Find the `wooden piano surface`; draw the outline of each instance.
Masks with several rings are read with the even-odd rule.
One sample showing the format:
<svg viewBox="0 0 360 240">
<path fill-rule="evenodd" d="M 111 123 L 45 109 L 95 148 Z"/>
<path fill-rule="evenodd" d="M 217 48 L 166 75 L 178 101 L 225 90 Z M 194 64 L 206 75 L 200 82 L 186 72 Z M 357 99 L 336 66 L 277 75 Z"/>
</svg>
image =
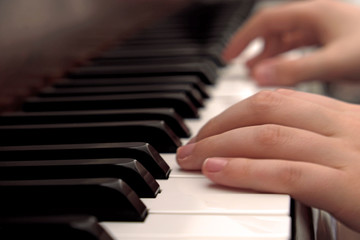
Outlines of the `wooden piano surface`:
<svg viewBox="0 0 360 240">
<path fill-rule="evenodd" d="M 195 24 L 207 26 L 212 20 L 210 13 L 215 14 L 219 5 L 226 3 L 235 3 L 235 0 L 221 1 L 154 0 L 111 0 L 105 1 L 95 0 L 63 1 L 35 0 L 30 2 L 25 0 L 15 0 L 0 3 L 0 51 L 0 108 L 4 115 L 20 110 L 24 100 L 40 91 L 43 87 L 66 82 L 64 73 L 69 70 L 76 70 L 84 66 L 92 67 L 93 62 L 88 60 L 101 55 L 110 48 L 122 48 L 122 42 L 137 34 L 138 30 L 153 24 L 161 23 L 166 16 L 176 13 L 188 6 L 198 6 L 210 7 L 211 11 L 203 13 L 208 19 L 200 19 L 196 12 L 191 13 L 192 19 L 185 24 L 197 36 Z M 179 169 L 175 161 L 175 153 L 159 153 L 172 170 L 168 179 L 156 179 L 160 187 L 160 191 L 155 198 L 140 198 L 149 211 L 144 221 L 136 222 L 123 221 L 119 222 L 109 221 L 101 221 L 100 225 L 115 239 L 253 239 L 275 239 L 282 240 L 291 238 L 291 212 L 290 197 L 285 195 L 252 193 L 216 186 L 198 172 L 187 172 Z M 209 119 L 232 104 L 260 90 L 247 78 L 239 58 L 237 64 L 221 67 L 207 59 L 203 66 L 210 68 L 209 75 L 214 73 L 219 75 L 214 85 L 204 84 L 211 98 L 204 100 L 204 107 L 198 109 L 200 117 L 191 119 L 185 118 L 184 122 L 193 134 Z M 183 59 L 192 62 L 200 56 L 186 55 L 183 50 L 179 66 L 186 68 Z M 127 57 L 114 61 L 123 66 L 130 66 L 134 68 L 134 59 Z M 153 61 L 172 65 L 173 59 L 167 57 Z M 167 47 L 159 38 L 151 44 Z M 0 239 L 4 221 L 0 211 Z M 143 59 L 139 61 L 142 65 L 153 64 Z M 103 63 L 97 59 L 97 64 L 109 65 L 108 59 Z M 133 40 L 132 48 L 136 49 L 139 42 Z M 181 136 L 181 140 L 184 144 L 188 139 Z M 205 44 L 198 43 L 194 45 L 201 46 Z M 107 77 L 104 82 L 112 78 Z"/>
</svg>

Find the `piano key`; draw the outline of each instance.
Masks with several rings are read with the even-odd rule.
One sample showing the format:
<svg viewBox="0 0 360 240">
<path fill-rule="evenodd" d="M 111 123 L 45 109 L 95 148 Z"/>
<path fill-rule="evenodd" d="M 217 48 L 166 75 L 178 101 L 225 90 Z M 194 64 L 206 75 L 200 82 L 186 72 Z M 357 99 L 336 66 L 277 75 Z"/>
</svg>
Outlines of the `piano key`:
<svg viewBox="0 0 360 240">
<path fill-rule="evenodd" d="M 149 214 L 145 222 L 137 222 L 131 223 L 123 222 L 119 223 L 113 222 L 102 222 L 101 225 L 113 235 L 116 239 L 139 240 L 196 240 L 232 240 L 236 239 L 247 240 L 286 240 L 290 239 L 291 233 L 291 219 L 287 216 L 246 215 L 201 215 L 179 214 Z"/>
<path fill-rule="evenodd" d="M 55 240 L 73 239 L 90 240 L 114 240 L 108 233 L 98 222 L 94 216 L 82 215 L 52 215 L 50 216 L 40 216 L 18 217 L 12 217 L 0 218 L 0 239 L 13 240 L 35 239 L 40 240 L 46 240 L 50 239 Z"/>
<path fill-rule="evenodd" d="M 115 66 L 85 66 L 78 68 L 72 70 L 68 72 L 67 77 L 72 78 L 103 78 L 126 77 L 133 77 L 156 76 L 198 76 L 204 83 L 209 84 L 214 84 L 217 77 L 216 66 L 211 62 L 205 61 L 200 62 L 192 63 L 171 64 L 151 65 L 153 64 L 145 65 L 137 65 Z"/>
<path fill-rule="evenodd" d="M 149 47 L 145 45 L 132 47 L 125 44 L 120 48 L 114 49 L 101 54 L 98 58 L 105 59 L 115 59 L 119 58 L 128 59 L 154 59 L 164 58 L 181 59 L 185 57 L 197 57 L 207 59 L 213 62 L 218 66 L 224 66 L 225 64 L 222 59 L 221 52 L 222 48 L 218 46 L 214 45 L 208 46 L 196 46 L 166 45 L 163 44 L 159 45 L 153 45 Z"/>
<path fill-rule="evenodd" d="M 206 30 L 203 26 L 197 26 L 195 23 L 184 26 L 174 26 L 174 25 L 164 27 L 159 25 L 153 28 L 148 28 L 142 31 L 132 38 L 122 44 L 126 46 L 128 41 L 138 41 L 139 39 L 143 41 L 143 47 L 147 42 L 152 40 L 165 39 L 169 42 L 177 39 L 184 40 L 192 40 L 192 43 L 201 43 L 210 41 L 212 43 L 216 43 L 220 42 L 225 37 L 220 33 L 210 32 L 208 27 Z M 218 30 L 223 31 L 224 29 L 219 27 L 213 30 Z M 191 32 L 188 30 L 197 31 L 197 33 Z M 173 54 L 176 56 L 181 54 L 182 53 L 178 54 Z M 169 23 L 170 22 L 175 19 L 170 19 Z M 210 21 L 208 21 L 210 27 Z M 178 45 L 174 46 L 177 47 Z"/>
<path fill-rule="evenodd" d="M 154 26 L 149 27 L 151 30 L 160 28 L 160 29 L 169 27 L 172 28 L 177 27 L 184 30 L 184 33 L 190 33 L 185 30 L 189 29 L 193 29 L 201 31 L 205 34 L 217 29 L 216 34 L 222 36 L 229 26 L 238 28 L 244 18 L 250 14 L 254 4 L 253 2 L 247 2 L 227 1 L 228 2 L 220 1 L 212 1 L 205 4 L 199 3 L 192 4 L 182 11 L 176 14 Z M 194 38 L 197 36 L 192 36 L 188 38 Z"/>
<path fill-rule="evenodd" d="M 87 123 L 49 124 L 25 125 L 0 126 L 0 146 L 23 145 L 58 144 L 96 143 L 117 142 L 135 142 L 137 141 L 150 143 L 158 152 L 174 152 L 181 144 L 180 140 L 164 122 L 160 121 L 134 121 L 130 122 L 109 122 Z"/>
<path fill-rule="evenodd" d="M 148 47 L 149 48 L 153 46 L 156 49 L 164 46 L 165 49 L 170 48 L 179 49 L 188 47 L 191 48 L 200 48 L 206 49 L 211 47 L 224 49 L 225 45 L 219 42 L 205 42 L 207 43 L 202 42 L 194 41 L 194 39 L 184 38 L 155 38 L 151 39 L 146 36 L 137 36 L 136 38 L 132 38 L 125 41 L 119 44 L 110 50 L 108 50 L 109 52 L 113 50 L 115 51 L 120 50 L 127 49 L 131 49 L 137 47 L 144 48 Z M 173 57 L 172 56 L 164 57 L 162 55 L 161 59 L 167 59 L 176 61 L 178 59 L 189 59 L 204 58 L 200 56 L 183 56 L 179 56 Z M 97 60 L 97 59 L 101 60 L 102 59 L 101 55 L 90 60 Z M 169 31 L 164 29 L 158 31 Z"/>
<path fill-rule="evenodd" d="M 291 216 L 291 199 L 288 195 L 253 193 L 230 188 L 226 188 L 213 184 L 202 175 L 200 171 L 185 171 L 179 168 L 175 159 L 175 154 L 160 154 L 172 169 L 168 182 L 159 181 L 162 191 L 158 198 L 163 204 L 150 201 L 146 203 L 149 209 L 153 210 L 160 214 L 160 212 L 178 211 L 202 215 L 211 216 L 215 214 L 230 214 L 234 211 L 241 215 L 265 214 L 271 216 Z M 259 90 L 255 83 L 251 81 L 240 80 L 245 77 L 237 65 L 233 64 L 227 68 L 230 72 L 223 72 L 222 79 L 211 94 L 213 97 L 206 102 L 206 107 L 200 110 L 198 119 L 187 119 L 186 123 L 192 132 L 196 132 L 210 119 L 227 108 L 229 106 L 245 98 Z M 173 205 L 174 208 L 170 207 L 174 203 L 178 203 Z M 188 139 L 183 139 L 184 143 Z M 237 69 L 237 71 L 232 70 Z"/>
<path fill-rule="evenodd" d="M 271 216 L 273 217 L 286 216 L 289 220 L 291 215 L 290 209 L 292 208 L 289 196 L 282 194 L 274 194 L 260 193 L 233 188 L 230 188 L 214 184 L 203 176 L 200 171 L 186 171 L 185 174 L 178 174 L 182 172 L 174 168 L 176 174 L 172 173 L 168 181 L 169 182 L 159 181 L 162 190 L 157 199 L 160 201 L 148 201 L 148 199 L 144 199 L 144 203 L 150 208 L 149 215 L 151 216 L 164 214 L 167 215 L 211 216 L 219 215 L 230 216 Z"/>
<path fill-rule="evenodd" d="M 2 216 L 25 216 L 49 214 L 80 214 L 93 215 L 101 221 L 144 221 L 148 211 L 146 207 L 136 194 L 124 181 L 111 178 L 95 178 L 91 179 L 71 179 L 49 180 L 28 180 L 0 181 L 0 191 L 2 194 L 0 209 Z"/>
<path fill-rule="evenodd" d="M 202 48 L 209 51 L 206 47 L 217 46 L 223 48 L 225 47 L 228 39 L 232 31 L 233 30 L 229 29 L 233 27 L 231 21 L 223 24 L 227 26 L 215 26 L 212 21 L 207 21 L 208 27 L 200 26 L 195 22 L 194 23 L 180 26 L 180 25 L 175 26 L 175 24 L 167 26 L 157 26 L 152 28 L 148 28 L 138 34 L 132 38 L 119 45 L 121 46 L 128 46 L 130 42 L 130 47 L 134 43 L 142 43 L 142 46 L 155 45 L 160 45 L 160 43 L 163 43 L 165 47 L 169 47 L 177 49 L 184 47 L 196 47 Z"/>
<path fill-rule="evenodd" d="M 90 110 L 128 109 L 151 108 L 174 108 L 176 112 L 185 118 L 195 118 L 198 116 L 197 109 L 186 95 L 182 93 L 145 93 L 141 94 L 127 94 L 119 95 L 97 96 L 68 97 L 50 98 L 45 98 L 33 97 L 29 98 L 23 103 L 23 111 L 67 111 Z"/>
<path fill-rule="evenodd" d="M 135 66 L 133 65 L 142 66 L 151 66 L 168 65 L 172 64 L 175 69 L 177 65 L 182 65 L 184 64 L 197 66 L 200 63 L 205 62 L 208 68 L 213 70 L 214 74 L 216 73 L 216 69 L 220 66 L 217 65 L 223 66 L 219 59 L 217 63 L 210 62 L 203 57 L 199 56 L 194 56 L 190 57 L 182 56 L 173 57 L 161 56 L 148 58 L 146 57 L 132 57 L 134 58 L 118 56 L 108 57 L 104 56 L 102 57 L 97 57 L 90 60 L 90 61 L 83 65 L 85 67 L 89 67 L 114 66 Z"/>
<path fill-rule="evenodd" d="M 56 82 L 53 86 L 57 88 L 88 87 L 118 86 L 147 85 L 147 86 L 156 85 L 190 84 L 196 89 L 200 92 L 203 98 L 209 98 L 205 85 L 198 77 L 194 76 L 159 76 L 157 77 L 153 77 L 115 78 L 107 78 L 103 79 L 99 78 L 79 79 L 61 79 Z"/>
<path fill-rule="evenodd" d="M 0 158 L 7 161 L 16 160 L 22 161 L 27 160 L 27 161 L 36 160 L 55 160 L 78 159 L 114 158 L 130 158 L 135 159 L 141 163 L 152 175 L 155 179 L 167 179 L 170 173 L 170 169 L 169 166 L 154 148 L 150 144 L 139 142 L 127 142 L 125 143 L 109 143 L 87 144 L 76 144 L 54 145 L 14 146 L 0 147 Z"/>
<path fill-rule="evenodd" d="M 228 42 L 228 38 L 221 38 L 214 36 L 209 36 L 206 38 L 202 37 L 195 39 L 190 37 L 186 38 L 181 38 L 166 35 L 162 33 L 158 34 L 149 34 L 145 35 L 145 33 L 140 33 L 134 37 L 123 42 L 119 44 L 120 47 L 124 44 L 128 46 L 144 46 L 144 45 L 148 46 L 155 45 L 155 46 L 163 44 L 166 46 L 180 45 L 187 46 L 194 46 L 205 47 L 209 46 L 214 45 L 225 47 L 227 42 Z"/>
<path fill-rule="evenodd" d="M 210 37 L 206 39 L 206 42 L 200 41 L 194 39 L 186 38 L 173 38 L 165 36 L 163 38 L 159 38 L 159 36 L 150 37 L 137 35 L 135 38 L 132 38 L 127 40 L 121 44 L 119 45 L 125 44 L 128 46 L 141 46 L 146 45 L 148 46 L 155 45 L 155 46 L 163 44 L 166 46 L 178 45 L 191 46 L 207 46 L 213 44 L 218 44 L 226 46 L 225 45 L 225 41 L 215 37 Z M 91 59 L 97 61 L 97 57 L 93 58 Z"/>
<path fill-rule="evenodd" d="M 159 25 L 145 29 L 131 38 L 122 43 L 122 45 L 135 42 L 143 45 L 147 45 L 147 43 L 172 43 L 177 44 L 182 43 L 185 41 L 189 42 L 192 44 L 198 44 L 201 46 L 214 44 L 219 43 L 225 46 L 225 36 L 219 36 L 222 34 L 215 34 L 210 32 L 208 28 L 204 28 L 204 26 L 197 26 L 195 21 L 190 24 L 174 26 L 177 19 L 172 18 L 168 20 L 168 24 L 173 24 L 169 26 Z M 217 28 L 217 30 L 222 30 L 223 32 L 224 28 Z M 209 27 L 211 23 L 209 20 L 207 26 Z"/>
<path fill-rule="evenodd" d="M 206 47 L 216 46 L 224 48 L 232 31 L 231 28 L 236 27 L 228 20 L 224 23 L 225 27 L 215 26 L 213 21 L 209 21 L 209 19 L 215 17 L 205 18 L 208 22 L 204 23 L 197 15 L 197 19 L 189 24 L 184 25 L 184 23 L 176 25 L 176 19 L 173 18 L 167 21 L 167 27 L 163 24 L 148 28 L 142 31 L 135 36 L 121 43 L 120 48 L 123 46 L 131 46 L 138 45 L 143 46 L 164 44 L 165 47 L 173 47 L 177 48 L 184 47 L 192 47 L 197 46 L 200 48 L 206 49 Z M 181 53 L 176 56 L 182 56 Z M 236 24 L 238 28 L 238 24 Z"/>
<path fill-rule="evenodd" d="M 180 116 L 171 108 L 161 108 L 155 109 L 149 108 L 147 109 L 134 109 L 112 110 L 75 111 L 60 112 L 13 112 L 5 113 L 0 116 L 0 125 L 10 125 L 33 124 L 42 124 L 63 123 L 108 122 L 130 121 L 149 120 L 159 120 L 163 121 L 180 137 L 190 137 L 190 132 L 184 121 L 184 119 Z"/>
<path fill-rule="evenodd" d="M 139 197 L 152 198 L 156 196 L 160 190 L 159 185 L 150 173 L 137 161 L 133 159 L 121 158 L 110 158 L 106 159 L 88 159 L 66 160 L 18 161 L 7 161 L 3 158 L 0 162 L 0 180 L 25 180 L 58 179 L 96 178 L 117 178 L 124 181 L 136 192 Z"/>
<path fill-rule="evenodd" d="M 170 56 L 155 56 L 150 58 L 142 57 L 134 57 L 132 58 L 124 57 L 120 56 L 115 57 L 111 57 L 107 58 L 106 56 L 102 57 L 101 56 L 93 58 L 83 65 L 86 66 L 102 66 L 121 65 L 125 66 L 130 65 L 155 65 L 168 64 L 172 64 L 176 65 L 177 64 L 192 63 L 196 65 L 200 62 L 207 61 L 204 57 L 200 56 L 189 56 L 191 57 L 183 56 L 172 57 Z M 208 65 L 216 68 L 218 66 L 213 63 L 209 62 Z M 120 45 L 118 49 L 120 51 L 124 49 L 124 45 Z M 139 47 L 145 47 L 150 48 L 153 46 L 149 45 L 150 46 L 139 45 Z M 129 48 L 137 48 L 137 45 L 133 46 L 129 44 Z M 165 44 L 163 43 L 157 44 L 162 46 Z M 201 45 L 197 45 L 198 48 L 201 48 Z M 117 51 L 117 47 L 116 49 L 110 51 Z M 155 47 L 158 46 L 154 43 Z M 172 43 L 169 45 L 172 46 Z"/>
<path fill-rule="evenodd" d="M 147 86 L 149 85 L 126 86 L 114 87 L 116 86 L 108 87 L 91 87 L 65 88 L 60 89 L 52 87 L 48 87 L 44 89 L 39 93 L 37 95 L 41 97 L 61 97 L 84 96 L 90 96 L 113 95 L 127 94 L 148 93 L 158 93 L 162 92 L 167 93 L 185 93 L 196 107 L 203 107 L 203 100 L 201 94 L 189 84 L 167 85 L 157 85 Z"/>
<path fill-rule="evenodd" d="M 260 215 L 270 215 L 275 216 L 290 215 L 290 203 L 288 195 L 282 194 L 274 194 L 260 193 L 220 186 L 213 183 L 199 173 L 199 175 L 188 175 L 187 177 L 181 176 L 176 177 L 171 175 L 168 180 L 157 180 L 161 188 L 161 193 L 155 198 L 142 199 L 144 203 L 149 209 L 150 214 L 201 214 L 205 215 L 216 214 Z"/>
</svg>

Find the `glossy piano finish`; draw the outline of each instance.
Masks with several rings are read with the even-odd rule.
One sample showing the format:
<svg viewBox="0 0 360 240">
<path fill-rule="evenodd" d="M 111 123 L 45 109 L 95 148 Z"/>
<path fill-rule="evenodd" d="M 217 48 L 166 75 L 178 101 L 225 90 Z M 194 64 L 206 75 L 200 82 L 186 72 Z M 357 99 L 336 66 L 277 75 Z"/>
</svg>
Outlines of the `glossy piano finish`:
<svg viewBox="0 0 360 240">
<path fill-rule="evenodd" d="M 86 60 L 90 57 L 96 55 L 120 39 L 128 38 L 140 29 L 160 19 L 181 9 L 188 4 L 190 0 L 108 0 L 104 1 L 100 0 L 34 0 L 30 1 L 24 0 L 0 1 L 0 31 L 1 35 L 0 42 L 0 112 L 5 111 L 9 108 L 13 107 L 25 97 L 47 84 L 55 77 L 61 76 L 68 68 Z"/>
</svg>

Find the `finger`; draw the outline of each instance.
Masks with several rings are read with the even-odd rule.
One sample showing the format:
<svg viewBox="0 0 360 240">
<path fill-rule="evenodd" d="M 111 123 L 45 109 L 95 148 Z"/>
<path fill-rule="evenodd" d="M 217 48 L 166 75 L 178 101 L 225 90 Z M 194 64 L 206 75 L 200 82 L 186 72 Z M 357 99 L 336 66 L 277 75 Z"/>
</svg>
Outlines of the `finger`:
<svg viewBox="0 0 360 240">
<path fill-rule="evenodd" d="M 195 137 L 196 142 L 204 138 L 238 128 L 247 126 L 251 126 L 265 124 L 274 124 L 297 128 L 315 132 L 320 134 L 329 136 L 335 134 L 339 128 L 338 118 L 342 116 L 338 112 L 326 107 L 310 101 L 305 101 L 297 97 L 288 96 L 275 91 L 262 91 L 244 100 L 237 103 L 226 110 L 219 115 L 213 118 L 203 126 Z"/>
<path fill-rule="evenodd" d="M 311 93 L 306 92 L 296 91 L 289 89 L 278 89 L 275 91 L 281 94 L 306 101 L 317 104 L 323 106 L 327 108 L 331 108 L 332 110 L 336 110 L 340 112 L 343 112 L 350 109 L 353 110 L 353 107 L 359 105 L 351 104 L 347 103 L 339 100 L 322 95 Z"/>
<path fill-rule="evenodd" d="M 202 168 L 203 174 L 216 183 L 227 186 L 263 192 L 274 193 L 288 194 L 295 199 L 308 205 L 333 212 L 337 212 L 336 206 L 339 206 L 339 202 L 343 202 L 343 196 L 337 189 L 344 189 L 343 175 L 339 170 L 315 164 L 304 162 L 295 162 L 283 160 L 263 159 L 229 158 L 211 158 L 206 160 Z"/>
<path fill-rule="evenodd" d="M 308 25 L 310 21 L 309 22 L 308 12 L 305 7 L 298 7 L 302 5 L 300 2 L 296 4 L 286 4 L 280 7 L 276 8 L 271 8 L 263 10 L 256 14 L 237 32 L 231 40 L 227 47 L 223 53 L 223 57 L 226 61 L 230 61 L 230 60 L 238 55 L 247 47 L 250 42 L 259 37 L 282 33 L 296 29 L 301 29 L 304 25 Z"/>
<path fill-rule="evenodd" d="M 339 76 L 339 71 L 342 71 L 336 56 L 339 54 L 339 47 L 326 47 L 320 49 L 302 57 L 295 59 L 291 59 L 281 56 L 273 57 L 275 58 L 266 59 L 256 65 L 252 71 L 252 75 L 259 85 L 266 86 L 272 85 L 285 86 L 291 86 L 301 82 L 313 80 L 331 80 Z"/>
<path fill-rule="evenodd" d="M 258 62 L 264 59 L 266 59 L 276 55 L 282 52 L 281 39 L 282 38 L 278 35 L 273 35 L 264 39 L 264 46 L 261 52 L 256 56 L 246 62 L 247 67 L 251 68 L 250 69 Z"/>
<path fill-rule="evenodd" d="M 285 159 L 297 161 L 315 161 L 320 164 L 331 166 L 338 167 L 338 160 L 343 158 L 342 148 L 340 152 L 340 147 L 345 148 L 337 139 L 328 137 L 304 130 L 275 125 L 261 125 L 259 126 L 247 127 L 235 129 L 224 133 L 209 137 L 193 143 L 180 147 L 177 152 L 177 160 L 179 165 L 185 169 L 200 169 L 202 164 L 207 158 L 214 157 L 231 157 L 262 158 Z"/>
<path fill-rule="evenodd" d="M 309 31 L 305 31 L 299 30 L 301 31 L 296 31 L 285 33 L 281 36 L 272 36 L 265 38 L 265 45 L 263 51 L 258 55 L 247 61 L 247 66 L 251 69 L 257 64 L 263 60 L 270 58 L 289 51 L 290 50 L 296 49 L 300 47 L 316 45 L 319 43 L 314 36 L 314 34 L 310 34 Z"/>
<path fill-rule="evenodd" d="M 360 121 L 360 107 L 358 104 L 354 104 L 341 101 L 333 98 L 327 97 L 322 95 L 309 93 L 296 91 L 288 89 L 277 89 L 276 92 L 289 96 L 320 105 L 338 112 L 339 115 L 344 116 L 349 116 L 353 119 L 359 119 Z"/>
</svg>

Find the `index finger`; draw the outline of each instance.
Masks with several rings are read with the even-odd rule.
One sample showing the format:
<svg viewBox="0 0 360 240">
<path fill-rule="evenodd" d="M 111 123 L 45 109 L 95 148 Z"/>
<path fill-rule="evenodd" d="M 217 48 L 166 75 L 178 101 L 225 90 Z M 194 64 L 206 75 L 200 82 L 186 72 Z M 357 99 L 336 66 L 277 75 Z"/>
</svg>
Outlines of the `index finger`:
<svg viewBox="0 0 360 240">
<path fill-rule="evenodd" d="M 211 119 L 204 125 L 193 139 L 193 141 L 199 141 L 205 138 L 225 132 L 233 129 L 251 126 L 267 124 L 274 124 L 312 131 L 322 135 L 329 136 L 334 135 L 339 127 L 340 120 L 341 116 L 337 110 L 309 101 L 289 95 L 282 94 L 278 91 L 262 91 L 250 97 L 233 105 L 218 115 Z"/>
<path fill-rule="evenodd" d="M 311 22 L 309 17 L 312 12 L 307 10 L 307 6 L 302 3 L 297 3 L 295 4 L 286 4 L 277 8 L 269 8 L 262 10 L 257 13 L 245 23 L 237 33 L 233 37 L 223 53 L 223 57 L 225 61 L 229 61 L 238 55 L 247 47 L 250 42 L 259 37 L 263 37 L 272 34 L 279 34 L 301 28 Z"/>
</svg>

